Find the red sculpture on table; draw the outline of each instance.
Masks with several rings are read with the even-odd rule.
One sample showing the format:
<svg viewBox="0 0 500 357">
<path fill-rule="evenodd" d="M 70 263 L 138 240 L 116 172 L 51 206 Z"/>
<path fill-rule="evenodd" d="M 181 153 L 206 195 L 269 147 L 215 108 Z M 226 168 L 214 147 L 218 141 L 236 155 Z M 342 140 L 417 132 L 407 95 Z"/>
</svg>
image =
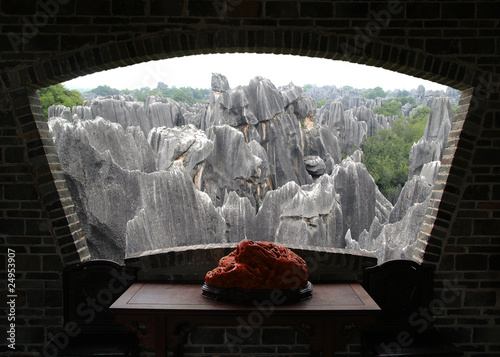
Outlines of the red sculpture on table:
<svg viewBox="0 0 500 357">
<path fill-rule="evenodd" d="M 220 259 L 218 267 L 207 273 L 205 277 L 205 284 L 219 288 L 239 288 L 251 290 L 296 289 L 308 285 L 308 275 L 306 263 L 303 259 L 289 249 L 285 247 L 269 242 L 256 242 L 246 239 L 238 243 L 236 250 L 232 252 L 228 255 Z"/>
</svg>

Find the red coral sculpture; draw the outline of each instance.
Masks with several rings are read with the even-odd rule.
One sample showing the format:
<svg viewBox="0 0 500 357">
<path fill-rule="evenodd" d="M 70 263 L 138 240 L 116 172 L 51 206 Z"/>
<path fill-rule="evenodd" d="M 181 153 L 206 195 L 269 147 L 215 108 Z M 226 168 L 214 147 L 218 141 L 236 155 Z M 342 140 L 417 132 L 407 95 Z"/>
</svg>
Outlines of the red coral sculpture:
<svg viewBox="0 0 500 357">
<path fill-rule="evenodd" d="M 306 263 L 303 259 L 289 249 L 285 247 L 269 242 L 255 242 L 247 239 L 238 243 L 236 250 L 232 252 L 228 255 L 220 259 L 218 267 L 207 273 L 205 277 L 205 283 L 212 286 L 220 288 L 239 288 L 255 290 L 290 289 L 295 289 L 306 286 L 308 282 L 308 275 Z"/>
</svg>

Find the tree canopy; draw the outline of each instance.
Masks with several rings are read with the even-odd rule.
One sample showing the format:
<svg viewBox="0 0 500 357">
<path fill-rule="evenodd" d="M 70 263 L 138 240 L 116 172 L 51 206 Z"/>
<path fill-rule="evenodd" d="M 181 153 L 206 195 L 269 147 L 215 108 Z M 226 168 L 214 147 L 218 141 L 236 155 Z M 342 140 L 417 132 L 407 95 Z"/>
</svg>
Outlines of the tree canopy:
<svg viewBox="0 0 500 357">
<path fill-rule="evenodd" d="M 413 143 L 418 141 L 424 133 L 430 111 L 430 107 L 423 107 L 418 109 L 414 115 L 410 118 L 405 118 L 401 117 L 393 123 L 390 129 L 379 130 L 362 145 L 363 155 L 362 162 L 365 165 L 381 191 L 390 201 L 396 194 L 400 185 L 404 185 L 408 178 L 409 160 L 409 156 Z"/>
<path fill-rule="evenodd" d="M 374 99 L 380 97 L 384 98 L 386 95 L 385 91 L 379 86 L 375 87 L 364 92 L 362 96 L 365 98 L 370 99 Z"/>
<path fill-rule="evenodd" d="M 120 94 L 120 91 L 117 89 L 109 87 L 111 86 L 105 85 L 101 85 L 90 91 L 90 92 L 94 93 L 100 96 L 104 96 L 115 95 Z"/>
<path fill-rule="evenodd" d="M 383 103 L 382 106 L 373 108 L 373 112 L 374 114 L 378 114 L 386 116 L 398 116 L 402 119 L 403 115 L 401 111 L 402 105 L 400 102 L 394 100 L 392 101 Z"/>
<path fill-rule="evenodd" d="M 120 94 L 129 94 L 139 101 L 145 101 L 148 96 L 158 96 L 171 98 L 178 102 L 184 102 L 190 105 L 194 104 L 197 102 L 201 102 L 207 99 L 210 93 L 210 89 L 202 89 L 187 87 L 176 88 L 176 87 L 169 88 L 166 84 L 160 82 L 157 88 L 152 89 L 148 87 L 144 87 L 139 89 L 135 89 L 129 90 L 130 89 L 121 90 L 109 87 L 108 85 L 99 86 L 89 91 L 90 93 L 94 93 L 101 96 L 104 96 Z"/>
<path fill-rule="evenodd" d="M 57 84 L 39 90 L 38 92 L 42 107 L 45 115 L 48 116 L 48 107 L 52 105 L 63 105 L 71 108 L 73 106 L 82 105 L 84 100 L 82 97 L 80 92 L 76 90 L 70 90 L 65 87 L 61 84 Z"/>
</svg>

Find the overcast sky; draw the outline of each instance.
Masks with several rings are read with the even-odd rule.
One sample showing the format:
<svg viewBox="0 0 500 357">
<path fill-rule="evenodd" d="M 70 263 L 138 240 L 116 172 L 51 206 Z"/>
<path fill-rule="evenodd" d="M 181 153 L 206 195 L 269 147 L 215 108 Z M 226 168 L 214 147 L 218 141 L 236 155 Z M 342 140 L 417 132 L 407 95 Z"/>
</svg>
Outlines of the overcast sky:
<svg viewBox="0 0 500 357">
<path fill-rule="evenodd" d="M 155 88 L 158 82 L 163 82 L 170 87 L 210 88 L 212 73 L 221 73 L 227 77 L 231 88 L 241 85 L 247 85 L 252 78 L 259 75 L 269 79 L 274 85 L 279 86 L 292 82 L 296 85 L 313 84 L 318 86 L 333 85 L 340 87 L 347 85 L 360 89 L 381 86 L 384 90 L 401 89 L 411 90 L 422 84 L 427 90 L 446 89 L 446 87 L 436 83 L 378 68 L 346 62 L 315 58 L 286 55 L 244 54 L 212 54 L 181 57 L 165 60 L 148 62 L 101 72 L 77 78 L 62 84 L 71 89 L 88 90 L 105 84 L 118 89 L 132 89 L 146 87 Z"/>
</svg>

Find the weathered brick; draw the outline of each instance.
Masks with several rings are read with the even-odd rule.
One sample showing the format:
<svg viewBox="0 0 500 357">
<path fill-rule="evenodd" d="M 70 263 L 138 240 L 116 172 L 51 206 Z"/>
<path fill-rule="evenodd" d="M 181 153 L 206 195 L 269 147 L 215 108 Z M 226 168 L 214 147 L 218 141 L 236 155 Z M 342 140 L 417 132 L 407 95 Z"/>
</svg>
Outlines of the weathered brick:
<svg viewBox="0 0 500 357">
<path fill-rule="evenodd" d="M 465 306 L 469 306 L 473 307 L 478 306 L 484 307 L 489 306 L 496 306 L 496 297 L 497 295 L 495 291 L 471 291 L 465 293 L 465 298 L 464 302 Z"/>
<path fill-rule="evenodd" d="M 4 234 L 14 236 L 23 236 L 24 234 L 24 227 L 25 227 L 23 219 L 4 218 L 0 218 L 0 234 Z"/>
<path fill-rule="evenodd" d="M 332 17 L 333 13 L 333 3 L 319 2 L 300 2 L 300 16 L 303 17 L 328 18 Z"/>
<path fill-rule="evenodd" d="M 220 345 L 224 344 L 225 332 L 224 330 L 219 328 L 202 327 L 198 327 L 190 333 L 189 339 L 192 344 L 211 345 L 216 344 L 220 344 Z"/>
<path fill-rule="evenodd" d="M 262 343 L 269 345 L 291 345 L 295 343 L 295 332 L 293 329 L 285 328 L 265 328 L 262 332 Z"/>
<path fill-rule="evenodd" d="M 39 235 L 50 235 L 50 232 L 49 225 L 46 219 L 27 219 L 26 222 L 26 234 L 34 236 Z"/>
<path fill-rule="evenodd" d="M 16 270 L 21 271 L 39 271 L 41 268 L 41 259 L 39 256 L 33 255 L 17 254 L 15 259 L 16 261 Z"/>
<path fill-rule="evenodd" d="M 45 335 L 45 331 L 44 327 L 34 326 L 24 326 L 16 330 L 17 334 L 16 339 L 16 344 L 23 345 L 38 344 L 44 340 Z"/>
<path fill-rule="evenodd" d="M 336 2 L 335 5 L 334 14 L 336 18 L 367 18 L 369 13 L 369 2 L 360 1 L 355 3 L 349 2 Z"/>
<path fill-rule="evenodd" d="M 456 256 L 456 260 L 455 267 L 458 270 L 483 270 L 487 268 L 488 260 L 488 256 L 480 254 L 464 254 Z"/>
<path fill-rule="evenodd" d="M 36 13 L 37 9 L 37 3 L 27 0 L 20 0 L 18 1 L 6 1 L 2 3 L 1 9 L 4 14 L 9 15 L 28 15 L 28 21 L 30 16 Z"/>
<path fill-rule="evenodd" d="M 473 341 L 479 343 L 498 342 L 498 336 L 500 336 L 500 327 L 498 326 L 489 326 L 487 327 L 482 327 L 474 328 L 473 331 Z"/>
<path fill-rule="evenodd" d="M 490 186 L 485 184 L 480 184 L 482 185 L 469 185 L 466 189 L 463 195 L 463 199 L 468 200 L 489 200 L 490 192 Z"/>
<path fill-rule="evenodd" d="M 498 234 L 498 222 L 500 221 L 493 219 L 478 219 L 474 221 L 473 226 L 473 234 L 481 236 L 484 235 L 488 235 L 497 236 Z"/>
<path fill-rule="evenodd" d="M 5 186 L 4 198 L 7 200 L 37 200 L 38 194 L 35 186 L 27 184 L 9 184 Z"/>
<path fill-rule="evenodd" d="M 497 254 L 489 256 L 489 269 L 492 270 L 500 270 L 500 255 Z"/>
<path fill-rule="evenodd" d="M 45 255 L 43 256 L 42 257 L 42 265 L 43 271 L 61 271 L 62 269 L 62 265 L 61 258 L 57 255 Z"/>
<path fill-rule="evenodd" d="M 245 324 L 244 326 L 242 323 L 240 331 L 238 328 L 226 328 L 226 343 L 233 344 L 237 346 L 250 345 L 261 345 L 261 330 L 256 328 L 251 328 L 247 329 Z M 242 316 L 244 323 L 245 321 L 245 316 Z"/>
</svg>

